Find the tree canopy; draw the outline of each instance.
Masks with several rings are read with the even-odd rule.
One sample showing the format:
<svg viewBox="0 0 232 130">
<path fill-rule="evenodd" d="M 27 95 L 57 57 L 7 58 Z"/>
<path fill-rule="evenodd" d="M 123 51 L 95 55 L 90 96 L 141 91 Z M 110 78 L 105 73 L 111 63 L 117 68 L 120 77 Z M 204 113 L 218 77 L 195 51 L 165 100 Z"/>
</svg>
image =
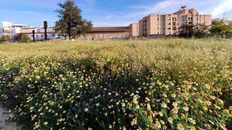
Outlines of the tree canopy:
<svg viewBox="0 0 232 130">
<path fill-rule="evenodd" d="M 227 25 L 222 21 L 215 21 L 212 23 L 212 27 L 210 31 L 211 31 L 211 33 L 218 36 L 218 35 L 222 37 L 225 37 L 229 35 L 232 35 L 232 26 L 231 25 Z"/>
<path fill-rule="evenodd" d="M 180 27 L 180 29 L 179 36 L 181 37 L 190 38 L 194 37 L 199 38 L 206 37 L 209 33 L 209 26 L 207 26 L 203 24 L 200 24 L 196 25 L 184 25 Z"/>
<path fill-rule="evenodd" d="M 64 36 L 69 36 L 69 38 L 74 38 L 79 35 L 84 34 L 88 31 L 91 30 L 92 26 L 92 22 L 82 18 L 81 14 L 81 10 L 76 4 L 74 0 L 68 0 L 64 3 L 58 3 L 59 9 L 56 10 L 58 13 L 59 20 L 56 23 L 56 27 L 55 27 L 57 32 L 58 32 Z"/>
</svg>

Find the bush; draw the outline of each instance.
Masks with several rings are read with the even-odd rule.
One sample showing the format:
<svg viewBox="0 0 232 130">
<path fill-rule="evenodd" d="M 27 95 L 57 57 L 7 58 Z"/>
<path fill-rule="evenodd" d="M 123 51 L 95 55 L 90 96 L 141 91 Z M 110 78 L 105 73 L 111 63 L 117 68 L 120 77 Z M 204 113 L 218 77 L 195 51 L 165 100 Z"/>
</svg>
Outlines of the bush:
<svg viewBox="0 0 232 130">
<path fill-rule="evenodd" d="M 14 37 L 14 41 L 18 41 L 24 43 L 31 41 L 30 37 L 28 35 L 22 34 L 18 34 L 18 35 Z"/>
<path fill-rule="evenodd" d="M 188 129 L 221 129 L 231 127 L 232 102 L 231 77 L 232 71 L 230 62 L 231 44 L 219 42 L 212 43 L 209 45 L 204 44 L 210 41 L 198 41 L 194 42 L 189 40 L 181 41 L 182 40 L 152 41 L 146 40 L 133 43 L 107 43 L 103 44 L 93 43 L 84 45 L 75 43 L 65 44 L 48 44 L 42 51 L 38 51 L 44 55 L 31 58 L 31 52 L 37 52 L 27 48 L 44 47 L 45 43 L 39 47 L 36 45 L 22 47 L 20 51 L 28 50 L 28 54 L 14 60 L 6 57 L 0 63 L 0 98 L 11 108 L 14 115 L 13 119 L 21 123 L 24 123 L 28 129 L 86 129 L 90 128 L 95 129 Z M 47 54 L 46 51 L 52 51 L 53 55 Z"/>
<path fill-rule="evenodd" d="M 6 35 L 4 36 L 2 36 L 0 40 L 2 41 L 0 42 L 8 42 L 12 40 L 12 38 L 10 36 Z"/>
</svg>

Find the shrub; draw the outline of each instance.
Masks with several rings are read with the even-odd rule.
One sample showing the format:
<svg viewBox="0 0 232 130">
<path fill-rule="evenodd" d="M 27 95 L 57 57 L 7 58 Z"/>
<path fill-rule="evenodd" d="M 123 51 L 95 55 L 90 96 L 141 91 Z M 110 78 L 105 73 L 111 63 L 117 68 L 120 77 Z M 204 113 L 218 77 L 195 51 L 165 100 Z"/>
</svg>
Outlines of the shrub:
<svg viewBox="0 0 232 130">
<path fill-rule="evenodd" d="M 18 34 L 18 35 L 14 37 L 14 41 L 18 41 L 24 43 L 26 43 L 32 40 L 30 38 L 28 35 L 22 34 Z"/>
<path fill-rule="evenodd" d="M 6 35 L 4 36 L 2 36 L 1 39 L 2 42 L 8 42 L 12 40 L 12 38 L 10 36 Z"/>
</svg>

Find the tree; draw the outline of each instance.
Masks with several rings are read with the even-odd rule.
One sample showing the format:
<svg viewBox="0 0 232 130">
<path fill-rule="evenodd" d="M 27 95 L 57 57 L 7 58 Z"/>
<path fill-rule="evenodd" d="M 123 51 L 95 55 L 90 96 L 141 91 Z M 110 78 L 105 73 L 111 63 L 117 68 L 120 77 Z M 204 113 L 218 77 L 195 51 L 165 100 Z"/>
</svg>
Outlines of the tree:
<svg viewBox="0 0 232 130">
<path fill-rule="evenodd" d="M 57 11 L 59 15 L 58 14 L 59 19 L 56 23 L 55 27 L 57 32 L 58 32 L 66 37 L 68 34 L 69 38 L 74 38 L 79 35 L 81 34 L 85 34 L 86 32 L 91 30 L 92 26 L 92 22 L 90 21 L 88 21 L 82 18 L 81 14 L 81 10 L 80 9 L 75 3 L 73 0 L 68 0 L 63 4 L 64 3 L 60 3 L 58 4 L 59 8 Z"/>
<path fill-rule="evenodd" d="M 179 36 L 181 37 L 190 38 L 194 37 L 198 38 L 202 38 L 208 36 L 209 32 L 209 26 L 207 26 L 203 24 L 194 25 L 190 24 L 192 25 L 184 25 L 180 27 L 180 29 Z"/>
<path fill-rule="evenodd" d="M 194 29 L 194 36 L 197 38 L 203 38 L 209 36 L 210 32 L 210 27 L 205 25 L 206 24 L 199 24 L 195 26 Z"/>
<path fill-rule="evenodd" d="M 184 25 L 180 27 L 179 37 L 180 36 L 181 37 L 190 38 L 194 36 L 194 27 L 196 26 L 192 25 Z"/>
<path fill-rule="evenodd" d="M 232 26 L 231 25 L 227 25 L 222 21 L 214 21 L 212 25 L 212 27 L 210 31 L 213 35 L 223 37 L 223 38 L 227 36 L 231 36 L 232 34 Z"/>
</svg>

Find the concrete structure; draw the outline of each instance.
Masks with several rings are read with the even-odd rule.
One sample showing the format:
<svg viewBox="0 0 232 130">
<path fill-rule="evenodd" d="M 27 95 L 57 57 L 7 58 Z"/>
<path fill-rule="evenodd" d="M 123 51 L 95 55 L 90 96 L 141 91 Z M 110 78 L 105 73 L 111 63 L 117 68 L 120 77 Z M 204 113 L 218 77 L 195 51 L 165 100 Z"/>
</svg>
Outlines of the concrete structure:
<svg viewBox="0 0 232 130">
<path fill-rule="evenodd" d="M 113 39 L 124 39 L 129 37 L 130 35 L 130 28 L 127 26 L 122 26 L 120 27 L 93 27 L 92 30 L 84 35 L 81 35 L 81 36 L 77 38 L 80 39 L 85 40 L 83 39 L 92 40 L 96 40 Z"/>
<path fill-rule="evenodd" d="M 22 28 L 20 34 L 23 34 L 28 35 L 31 39 L 32 40 L 33 40 L 33 36 L 32 32 L 34 29 L 35 33 L 35 39 L 36 41 L 40 41 L 45 39 L 44 33 L 44 29 L 42 28 Z M 48 28 L 47 29 L 47 38 L 50 39 L 55 38 L 53 37 L 58 37 L 59 35 L 54 32 L 56 31 L 52 28 L 50 27 Z"/>
<path fill-rule="evenodd" d="M 212 22 L 212 16 L 210 15 L 200 15 L 198 11 L 195 9 L 187 9 L 184 5 L 180 10 L 172 14 L 165 14 L 161 15 L 159 14 L 153 14 L 145 17 L 139 21 L 139 36 L 142 37 L 157 35 L 175 35 L 179 32 L 181 27 L 184 25 L 196 25 L 203 24 L 207 26 L 211 26 Z"/>
<path fill-rule="evenodd" d="M 31 39 L 32 41 L 33 39 L 32 31 L 34 30 L 35 32 L 35 39 L 36 41 L 43 40 L 44 40 L 44 29 L 42 28 L 32 27 L 27 25 L 21 24 L 16 24 L 9 22 L 3 21 L 2 23 L 3 27 L 2 32 L 2 34 L 0 30 L 0 37 L 3 36 L 7 36 L 14 37 L 18 34 L 23 34 L 28 35 Z M 47 29 L 47 33 L 48 39 L 50 39 L 58 36 L 60 35 L 56 34 L 54 28 L 49 28 Z"/>
<path fill-rule="evenodd" d="M 31 27 L 23 24 L 15 24 L 10 22 L 4 21 L 2 22 L 3 28 L 3 34 L 1 35 L 7 35 L 13 37 L 17 34 L 20 33 L 21 29 L 24 28 L 29 28 Z"/>
</svg>

